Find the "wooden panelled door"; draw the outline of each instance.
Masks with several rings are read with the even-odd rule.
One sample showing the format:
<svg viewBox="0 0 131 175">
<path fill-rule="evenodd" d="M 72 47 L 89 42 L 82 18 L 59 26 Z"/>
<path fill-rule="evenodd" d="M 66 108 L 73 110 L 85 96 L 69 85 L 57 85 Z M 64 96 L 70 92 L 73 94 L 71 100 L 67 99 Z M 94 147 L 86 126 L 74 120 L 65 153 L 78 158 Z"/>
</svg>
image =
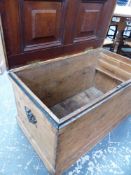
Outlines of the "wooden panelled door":
<svg viewBox="0 0 131 175">
<path fill-rule="evenodd" d="M 23 40 L 24 46 L 23 50 L 24 49 L 26 51 L 38 49 L 42 48 L 44 49 L 48 47 L 49 48 L 55 46 L 61 46 L 63 41 L 63 31 L 61 28 L 62 25 L 63 27 L 63 21 L 64 17 L 63 14 L 64 10 L 63 7 L 64 7 L 62 2 L 58 2 L 38 1 L 23 1 L 21 5 L 21 21 L 23 21 L 22 29 L 24 34 L 23 36 L 24 42 Z"/>
<path fill-rule="evenodd" d="M 51 59 L 56 57 L 73 53 L 77 53 L 88 48 L 93 47 L 93 48 L 100 47 L 103 41 L 106 34 L 115 2 L 115 0 L 0 0 L 0 10 L 2 18 L 3 27 L 9 67 L 10 68 L 23 65 L 34 61 Z"/>
</svg>

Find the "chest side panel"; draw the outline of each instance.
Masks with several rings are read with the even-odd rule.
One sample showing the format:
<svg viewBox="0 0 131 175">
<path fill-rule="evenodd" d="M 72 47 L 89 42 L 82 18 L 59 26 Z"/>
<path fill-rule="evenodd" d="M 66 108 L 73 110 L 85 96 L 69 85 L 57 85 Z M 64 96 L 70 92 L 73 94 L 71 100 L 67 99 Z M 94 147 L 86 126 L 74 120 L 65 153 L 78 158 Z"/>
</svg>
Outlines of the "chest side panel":
<svg viewBox="0 0 131 175">
<path fill-rule="evenodd" d="M 126 116 L 130 114 L 131 112 L 130 105 L 131 107 L 131 86 L 129 86 L 116 94 L 115 94 L 105 101 L 99 105 L 98 106 L 94 106 L 93 109 L 89 110 L 89 112 L 85 112 L 80 118 L 64 127 L 60 129 L 60 132 L 58 144 L 58 151 L 59 153 L 57 157 L 57 166 L 56 168 L 59 173 L 58 174 L 65 169 L 75 162 L 80 157 L 88 151 L 95 145 L 113 128 Z"/>
<path fill-rule="evenodd" d="M 36 151 L 42 160 L 49 171 L 53 174 L 55 171 L 56 148 L 57 146 L 57 129 L 53 127 L 52 126 L 48 120 L 46 118 L 43 112 L 34 104 L 32 100 L 30 100 L 28 96 L 19 88 L 13 80 L 12 79 L 13 87 L 15 94 L 16 104 L 18 113 L 17 120 L 19 124 L 19 125 L 30 142 L 33 146 Z M 34 120 L 32 117 L 32 114 L 34 116 Z"/>
</svg>

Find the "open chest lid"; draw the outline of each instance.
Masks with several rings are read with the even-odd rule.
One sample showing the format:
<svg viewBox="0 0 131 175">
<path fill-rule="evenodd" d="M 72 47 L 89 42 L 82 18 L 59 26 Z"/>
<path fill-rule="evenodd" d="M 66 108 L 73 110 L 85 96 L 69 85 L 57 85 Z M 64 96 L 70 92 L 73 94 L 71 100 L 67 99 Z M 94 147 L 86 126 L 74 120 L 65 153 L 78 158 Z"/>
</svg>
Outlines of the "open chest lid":
<svg viewBox="0 0 131 175">
<path fill-rule="evenodd" d="M 20 0 L 2 0 L 0 3 L 0 10 L 2 21 L 3 30 L 6 49 L 7 57 L 7 61 L 9 68 L 18 67 L 36 61 L 40 61 L 55 58 L 61 56 L 78 53 L 87 49 L 92 48 L 97 48 L 101 46 L 106 35 L 113 11 L 115 6 L 116 0 L 36 0 Z"/>
</svg>

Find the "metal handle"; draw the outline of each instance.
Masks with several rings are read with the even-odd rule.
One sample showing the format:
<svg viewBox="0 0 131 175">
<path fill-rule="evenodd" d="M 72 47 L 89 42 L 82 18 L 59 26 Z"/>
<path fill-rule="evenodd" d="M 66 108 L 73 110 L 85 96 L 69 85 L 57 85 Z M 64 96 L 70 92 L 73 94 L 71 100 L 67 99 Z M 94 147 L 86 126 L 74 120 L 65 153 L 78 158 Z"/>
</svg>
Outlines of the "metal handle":
<svg viewBox="0 0 131 175">
<path fill-rule="evenodd" d="M 32 112 L 29 108 L 25 106 L 25 111 L 29 122 L 33 124 L 36 124 L 37 122 L 36 118 L 33 114 Z"/>
</svg>

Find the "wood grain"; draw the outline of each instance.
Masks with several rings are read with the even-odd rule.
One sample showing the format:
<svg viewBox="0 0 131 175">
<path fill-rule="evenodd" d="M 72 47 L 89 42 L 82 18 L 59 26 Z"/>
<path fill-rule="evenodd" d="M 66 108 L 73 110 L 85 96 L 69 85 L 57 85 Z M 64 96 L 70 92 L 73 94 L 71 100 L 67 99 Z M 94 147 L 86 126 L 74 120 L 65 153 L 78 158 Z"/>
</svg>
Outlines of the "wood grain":
<svg viewBox="0 0 131 175">
<path fill-rule="evenodd" d="M 99 90 L 94 87 L 92 87 L 88 89 L 83 91 L 83 92 L 76 94 L 76 95 L 69 98 L 68 98 L 60 103 L 50 108 L 53 113 L 59 118 L 61 118 L 69 114 L 85 105 L 89 103 L 93 100 L 102 95 L 103 95 L 102 91 Z"/>
<path fill-rule="evenodd" d="M 34 64 L 12 70 L 10 73 L 12 79 L 18 111 L 18 121 L 20 126 L 38 154 L 39 154 L 42 160 L 51 174 L 61 175 L 63 171 L 74 163 L 79 158 L 92 148 L 98 142 L 114 127 L 126 116 L 131 113 L 131 79 L 130 75 L 131 71 L 131 60 L 120 57 L 100 49 L 92 50 L 79 54 L 68 56 Z M 36 117 L 37 123 L 35 124 L 30 123 L 25 111 L 25 106 L 31 109 L 32 113 Z"/>
<path fill-rule="evenodd" d="M 130 110 L 131 102 L 131 86 L 129 86 L 111 97 L 107 100 L 101 104 L 95 107 L 91 110 L 85 113 L 86 114 L 81 114 L 81 117 L 75 121 L 61 129 L 60 129 L 58 141 L 57 158 L 57 174 L 61 174 L 62 171 L 67 168 L 72 164 L 80 157 L 88 151 L 95 145 L 113 128 L 126 116 L 131 113 L 131 108 Z"/>
<path fill-rule="evenodd" d="M 30 66 L 26 66 L 24 70 L 22 69 L 17 69 L 17 74 L 22 80 L 48 107 L 51 107 L 70 97 L 75 95 L 93 86 L 99 89 L 105 93 L 115 87 L 122 82 L 126 80 L 130 79 L 130 72 L 124 70 L 126 65 L 130 70 L 130 65 L 123 62 L 125 61 L 120 61 L 114 66 L 115 59 L 110 59 L 113 61 L 109 61 L 110 56 L 107 60 L 107 54 L 104 58 L 100 56 L 103 53 L 96 49 L 96 50 L 87 51 L 87 52 L 79 55 L 75 55 L 71 57 L 59 58 L 53 61 L 49 61 Z M 103 82 L 106 81 L 106 83 Z"/>
<path fill-rule="evenodd" d="M 94 1 L 66 0 L 44 1 L 39 0 L 39 1 L 34 0 L 30 1 L 20 0 L 0 0 L 0 12 L 2 15 L 2 22 L 4 31 L 5 41 L 7 51 L 7 55 L 9 68 L 12 68 L 31 63 L 32 62 L 40 60 L 54 59 L 55 57 L 62 56 L 74 53 L 78 53 L 88 48 L 97 48 L 101 46 L 103 42 L 106 35 L 115 4 L 116 0 L 110 0 L 102 1 L 98 0 Z"/>
<path fill-rule="evenodd" d="M 32 66 L 26 67 L 23 72 L 23 70 L 16 73 L 29 88 L 47 105 L 50 107 L 73 95 L 91 87 L 93 83 L 95 71 L 95 65 L 97 61 L 96 56 L 98 52 L 98 50 L 94 51 L 88 51 L 87 53 L 79 55 L 67 57 L 64 60 L 63 58 L 54 60 L 55 61 L 48 61 L 44 63 L 31 67 Z M 64 90 L 64 95 L 63 93 Z"/>
<path fill-rule="evenodd" d="M 44 115 L 33 103 L 21 90 L 13 81 L 13 87 L 15 94 L 17 108 L 18 114 L 17 119 L 20 126 L 31 143 L 34 147 L 37 152 L 43 161 L 45 165 L 51 173 L 54 173 L 55 171 L 55 162 L 56 156 L 57 138 L 57 130 L 54 128 L 52 126 L 44 116 Z M 37 122 L 34 126 L 32 123 L 29 123 L 25 110 L 25 106 L 29 108 L 32 112 L 35 117 L 36 117 Z"/>
</svg>

